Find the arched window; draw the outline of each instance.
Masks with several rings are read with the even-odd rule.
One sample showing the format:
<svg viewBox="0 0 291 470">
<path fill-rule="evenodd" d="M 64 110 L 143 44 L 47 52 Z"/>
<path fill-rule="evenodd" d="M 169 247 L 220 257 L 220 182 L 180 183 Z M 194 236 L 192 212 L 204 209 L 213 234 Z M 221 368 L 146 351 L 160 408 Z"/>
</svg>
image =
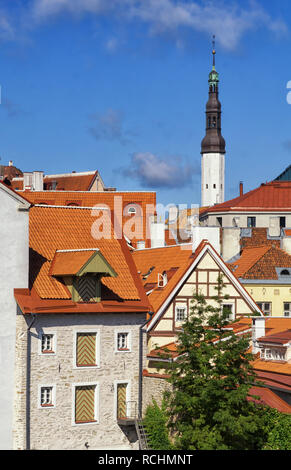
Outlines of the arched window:
<svg viewBox="0 0 291 470">
<path fill-rule="evenodd" d="M 281 276 L 289 276 L 290 275 L 290 271 L 287 269 L 283 269 L 280 273 Z"/>
</svg>

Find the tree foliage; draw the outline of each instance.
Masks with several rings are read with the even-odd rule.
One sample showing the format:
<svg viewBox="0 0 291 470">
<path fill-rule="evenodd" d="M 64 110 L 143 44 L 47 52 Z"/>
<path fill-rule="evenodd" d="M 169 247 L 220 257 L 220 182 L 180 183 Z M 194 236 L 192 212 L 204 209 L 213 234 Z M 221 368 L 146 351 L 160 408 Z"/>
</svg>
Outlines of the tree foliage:
<svg viewBox="0 0 291 470">
<path fill-rule="evenodd" d="M 150 448 L 156 450 L 168 450 L 172 449 L 169 437 L 167 426 L 167 420 L 168 420 L 165 408 L 165 402 L 163 401 L 160 408 L 157 403 L 154 399 L 153 403 L 147 407 L 144 419 L 144 424 L 147 432 L 149 436 L 149 440 Z"/>
<path fill-rule="evenodd" d="M 266 408 L 265 413 L 267 424 L 267 429 L 268 437 L 266 442 L 263 448 L 265 450 L 291 450 L 291 415 L 289 414 L 281 413 L 275 409 L 271 408 Z"/>
<path fill-rule="evenodd" d="M 250 362 L 252 355 L 245 353 L 249 345 L 249 338 L 235 335 L 232 330 L 226 329 L 229 324 L 229 312 L 223 308 L 223 302 L 228 296 L 222 296 L 224 285 L 221 277 L 218 278 L 217 294 L 211 302 L 207 302 L 204 296 L 196 293 L 193 297 L 189 316 L 178 336 L 178 345 L 179 359 L 171 364 L 170 379 L 174 392 L 166 394 L 167 404 L 169 415 L 169 425 L 175 437 L 175 445 L 177 449 L 186 450 L 225 450 L 229 449 L 240 450 L 260 449 L 266 440 L 266 429 L 263 408 L 247 400 L 249 389 L 256 381 Z"/>
</svg>

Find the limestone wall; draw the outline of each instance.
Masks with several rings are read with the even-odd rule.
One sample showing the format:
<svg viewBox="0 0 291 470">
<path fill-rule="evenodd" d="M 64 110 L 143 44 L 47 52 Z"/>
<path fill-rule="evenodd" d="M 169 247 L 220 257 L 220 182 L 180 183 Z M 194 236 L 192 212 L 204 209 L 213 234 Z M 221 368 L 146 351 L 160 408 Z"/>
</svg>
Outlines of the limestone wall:
<svg viewBox="0 0 291 470">
<path fill-rule="evenodd" d="M 128 435 L 128 428 L 121 429 L 117 422 L 116 413 L 116 381 L 129 382 L 129 400 L 137 403 L 139 392 L 139 336 L 140 326 L 145 320 L 144 314 L 94 314 L 88 315 L 42 314 L 38 315 L 30 333 L 31 350 L 30 425 L 30 449 L 86 449 L 85 442 L 92 449 L 113 448 L 139 448 L 135 432 L 132 428 Z M 86 329 L 100 332 L 100 366 L 95 368 L 76 368 L 74 361 L 75 332 Z M 99 396 L 97 411 L 98 419 L 96 423 L 74 424 L 74 386 L 97 382 Z M 23 398 L 20 394 L 16 406 L 16 422 L 20 430 L 15 432 L 15 448 L 24 448 L 25 438 L 20 431 L 26 427 L 22 422 L 26 420 Z M 40 408 L 39 389 L 41 385 L 55 385 L 55 406 L 51 408 Z M 54 333 L 56 337 L 56 354 L 44 356 L 39 353 L 40 339 L 42 333 Z M 115 341 L 118 330 L 130 330 L 132 343 L 130 352 L 116 352 Z M 25 322 L 19 320 L 19 328 L 17 332 L 18 344 L 18 353 L 21 345 L 25 348 L 26 327 Z M 26 382 L 25 377 L 19 373 L 17 377 L 17 391 L 20 393 Z M 21 358 L 25 368 L 25 358 Z M 143 335 L 145 349 L 145 335 Z"/>
</svg>

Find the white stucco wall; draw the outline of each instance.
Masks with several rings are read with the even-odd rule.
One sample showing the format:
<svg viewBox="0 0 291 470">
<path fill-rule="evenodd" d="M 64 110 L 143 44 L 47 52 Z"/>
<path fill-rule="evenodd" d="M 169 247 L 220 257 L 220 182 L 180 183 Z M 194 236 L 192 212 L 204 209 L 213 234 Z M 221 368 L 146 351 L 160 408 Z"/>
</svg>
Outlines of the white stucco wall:
<svg viewBox="0 0 291 470">
<path fill-rule="evenodd" d="M 0 186 L 0 241 L 1 245 L 0 256 L 0 310 L 1 314 L 0 333 L 0 435 L 0 449 L 12 449 L 12 443 L 13 399 L 14 397 L 14 357 L 16 318 L 16 303 L 14 297 L 14 288 L 28 288 L 28 256 L 29 252 L 28 243 L 28 210 L 20 211 L 18 209 L 20 205 L 19 201 L 13 197 L 11 192 L 4 189 Z"/>
<path fill-rule="evenodd" d="M 224 202 L 224 193 L 225 181 L 224 183 L 225 175 L 225 158 L 223 154 L 215 153 L 208 153 L 202 155 L 201 167 L 201 207 L 210 206 L 215 204 Z"/>
</svg>

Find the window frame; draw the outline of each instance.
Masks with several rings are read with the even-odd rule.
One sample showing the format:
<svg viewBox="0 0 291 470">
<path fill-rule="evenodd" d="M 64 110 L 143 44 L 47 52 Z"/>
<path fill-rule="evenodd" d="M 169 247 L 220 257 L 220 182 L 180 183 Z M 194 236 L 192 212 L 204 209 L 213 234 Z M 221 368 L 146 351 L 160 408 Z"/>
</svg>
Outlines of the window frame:
<svg viewBox="0 0 291 470">
<path fill-rule="evenodd" d="M 248 216 L 247 219 L 247 228 L 256 228 L 256 217 L 254 216 Z M 253 223 L 254 221 L 254 225 Z"/>
<path fill-rule="evenodd" d="M 57 332 L 55 331 L 41 331 L 38 336 L 39 342 L 38 351 L 40 356 L 55 356 L 57 353 Z M 46 335 L 51 335 L 53 336 L 52 340 L 53 344 L 53 348 L 52 351 L 43 352 L 42 347 L 42 337 Z"/>
<path fill-rule="evenodd" d="M 115 342 L 115 352 L 118 353 L 125 353 L 132 352 L 132 339 L 131 330 L 124 328 L 126 329 L 121 329 L 115 330 L 114 340 Z M 127 334 L 128 336 L 128 349 L 118 349 L 118 335 L 120 334 Z"/>
<path fill-rule="evenodd" d="M 52 409 L 56 407 L 56 385 L 54 384 L 43 384 L 43 383 L 38 385 L 38 409 Z M 41 402 L 41 397 L 42 389 L 44 389 L 45 388 L 51 388 L 52 390 L 52 404 L 48 405 L 42 405 Z"/>
<path fill-rule="evenodd" d="M 235 307 L 235 302 L 231 301 L 224 301 L 223 303 L 222 301 L 221 308 L 222 306 L 222 310 L 223 312 L 223 307 L 226 306 L 231 306 L 231 316 L 228 321 L 230 321 L 230 322 L 235 320 L 236 316 Z"/>
<path fill-rule="evenodd" d="M 266 301 L 258 301 L 260 302 L 256 302 L 256 303 L 258 306 L 262 311 L 265 315 L 271 316 L 272 314 L 272 302 L 268 301 L 264 302 Z M 270 305 L 270 309 L 269 312 L 265 310 L 266 309 L 262 307 L 266 305 L 264 304 L 268 304 Z"/>
<path fill-rule="evenodd" d="M 95 425 L 100 423 L 100 388 L 99 381 L 96 381 L 92 382 L 87 382 L 73 383 L 72 386 L 72 426 L 82 426 Z M 92 421 L 81 423 L 76 423 L 75 418 L 76 412 L 75 408 L 76 404 L 76 388 L 79 387 L 92 387 L 90 386 L 95 387 L 94 402 L 94 421 Z"/>
<path fill-rule="evenodd" d="M 177 323 L 181 324 L 185 322 L 187 320 L 188 316 L 188 307 L 187 303 L 184 303 L 180 302 L 175 304 L 175 323 Z M 185 309 L 185 313 L 184 318 L 183 320 L 178 320 L 178 309 L 182 309 L 183 308 Z"/>
<path fill-rule="evenodd" d="M 76 329 L 73 333 L 73 369 L 77 370 L 81 370 L 98 369 L 101 367 L 100 362 L 100 329 Z M 80 334 L 87 334 L 85 333 L 92 334 L 96 334 L 96 348 L 95 352 L 96 356 L 96 365 L 90 366 L 78 366 L 77 363 L 77 335 Z"/>
</svg>

